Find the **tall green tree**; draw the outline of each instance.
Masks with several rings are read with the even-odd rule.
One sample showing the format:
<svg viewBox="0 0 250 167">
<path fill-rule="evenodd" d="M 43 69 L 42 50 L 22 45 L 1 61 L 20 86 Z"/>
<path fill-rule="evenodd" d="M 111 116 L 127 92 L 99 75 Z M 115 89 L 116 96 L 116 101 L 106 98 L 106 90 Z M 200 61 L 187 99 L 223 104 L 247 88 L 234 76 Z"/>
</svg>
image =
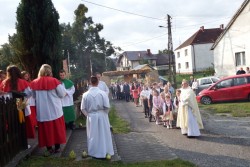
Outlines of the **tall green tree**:
<svg viewBox="0 0 250 167">
<path fill-rule="evenodd" d="M 59 20 L 59 15 L 54 6 L 51 0 L 22 0 L 17 9 L 17 21 L 16 25 L 17 33 L 17 38 L 20 45 L 19 49 L 21 48 L 19 55 L 22 67 L 29 72 L 34 79 L 36 77 L 41 65 L 46 63 L 52 66 L 54 76 L 58 76 L 58 71 L 62 68 L 61 49 L 60 51 L 61 35 L 60 28 L 58 18 Z"/>
<path fill-rule="evenodd" d="M 74 44 L 75 42 L 76 50 L 76 55 L 78 55 L 78 60 L 76 64 L 76 69 L 82 72 L 84 72 L 84 77 L 88 78 L 95 72 L 94 69 L 97 70 L 102 70 L 104 71 L 97 71 L 100 72 L 106 71 L 105 70 L 98 68 L 98 66 L 95 62 L 95 56 L 99 57 L 100 55 L 102 58 L 97 59 L 102 62 L 104 61 L 106 56 L 107 57 L 114 53 L 114 50 L 111 43 L 103 38 L 100 37 L 99 32 L 103 29 L 103 25 L 101 24 L 95 24 L 92 19 L 91 17 L 87 17 L 86 14 L 88 12 L 88 8 L 83 4 L 80 4 L 73 14 L 75 14 L 75 18 L 74 22 L 72 26 L 72 37 Z"/>
</svg>

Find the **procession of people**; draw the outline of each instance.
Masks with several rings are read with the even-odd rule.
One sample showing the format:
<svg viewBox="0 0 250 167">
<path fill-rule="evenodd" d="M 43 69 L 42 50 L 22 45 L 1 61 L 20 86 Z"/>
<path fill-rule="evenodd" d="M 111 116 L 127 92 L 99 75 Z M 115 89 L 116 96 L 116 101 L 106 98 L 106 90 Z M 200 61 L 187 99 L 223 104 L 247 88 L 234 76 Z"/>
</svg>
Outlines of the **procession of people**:
<svg viewBox="0 0 250 167">
<path fill-rule="evenodd" d="M 133 102 L 136 107 L 141 107 L 142 111 L 149 120 L 155 120 L 156 125 L 162 125 L 168 129 L 181 129 L 181 134 L 191 137 L 197 137 L 201 135 L 200 130 L 204 128 L 193 89 L 189 86 L 189 82 L 183 79 L 181 88 L 175 90 L 172 86 L 170 82 L 166 84 L 155 82 L 151 84 L 146 84 L 140 81 L 126 82 L 120 82 L 112 83 L 109 88 L 101 79 L 101 74 L 97 73 L 89 79 L 88 90 L 82 94 L 80 109 L 86 118 L 86 129 L 87 135 L 88 155 L 97 158 L 103 158 L 114 155 L 114 151 L 113 146 L 110 128 L 109 115 L 110 104 L 109 95 L 114 100 L 124 100 L 124 102 Z M 35 131 L 37 128 L 38 134 L 38 144 L 40 148 L 46 147 L 45 156 L 61 152 L 61 144 L 66 144 L 66 132 L 67 128 L 75 130 L 76 111 L 74 109 L 73 95 L 76 89 L 73 82 L 66 78 L 66 73 L 63 69 L 59 73 L 60 78 L 54 78 L 51 66 L 47 64 L 43 64 L 40 69 L 36 79 L 31 80 L 29 73 L 25 71 L 21 72 L 17 66 L 12 65 L 7 68 L 7 75 L 5 78 L 5 72 L 1 71 L 1 77 L 0 90 L 2 95 L 14 91 L 21 92 L 26 94 L 24 100 L 26 100 L 25 114 L 26 130 L 27 138 L 35 138 Z"/>
</svg>

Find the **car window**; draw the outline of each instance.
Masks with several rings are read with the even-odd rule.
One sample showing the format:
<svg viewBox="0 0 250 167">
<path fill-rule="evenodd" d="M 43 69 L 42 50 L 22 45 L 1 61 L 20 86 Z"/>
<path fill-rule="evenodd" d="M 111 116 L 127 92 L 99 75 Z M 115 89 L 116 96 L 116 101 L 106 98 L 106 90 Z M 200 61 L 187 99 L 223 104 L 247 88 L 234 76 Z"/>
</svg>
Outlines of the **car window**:
<svg viewBox="0 0 250 167">
<path fill-rule="evenodd" d="M 213 82 L 214 83 L 220 80 L 217 78 L 211 78 Z"/>
<path fill-rule="evenodd" d="M 247 77 L 247 82 L 250 83 L 250 77 Z"/>
<path fill-rule="evenodd" d="M 233 80 L 234 79 L 226 79 L 228 80 L 224 80 L 217 84 L 216 86 L 218 89 L 223 88 L 227 88 L 232 86 Z"/>
<path fill-rule="evenodd" d="M 205 78 L 207 79 L 201 79 L 201 80 L 200 84 L 203 85 L 212 84 L 212 82 L 210 78 Z"/>
<path fill-rule="evenodd" d="M 240 78 L 234 78 L 234 86 L 243 85 L 247 83 L 247 78 L 243 77 L 238 77 Z"/>
</svg>

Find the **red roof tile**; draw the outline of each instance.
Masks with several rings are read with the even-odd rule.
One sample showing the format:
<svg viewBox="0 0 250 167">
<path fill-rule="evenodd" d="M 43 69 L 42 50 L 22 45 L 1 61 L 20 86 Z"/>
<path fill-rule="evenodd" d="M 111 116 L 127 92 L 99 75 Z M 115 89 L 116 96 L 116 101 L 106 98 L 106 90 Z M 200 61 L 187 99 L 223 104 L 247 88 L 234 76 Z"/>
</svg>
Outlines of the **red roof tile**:
<svg viewBox="0 0 250 167">
<path fill-rule="evenodd" d="M 214 28 L 212 29 L 200 29 L 195 33 L 188 39 L 178 47 L 174 50 L 177 50 L 187 46 L 195 44 L 199 44 L 214 43 L 219 36 L 223 31 L 223 29 L 219 28 Z"/>
</svg>

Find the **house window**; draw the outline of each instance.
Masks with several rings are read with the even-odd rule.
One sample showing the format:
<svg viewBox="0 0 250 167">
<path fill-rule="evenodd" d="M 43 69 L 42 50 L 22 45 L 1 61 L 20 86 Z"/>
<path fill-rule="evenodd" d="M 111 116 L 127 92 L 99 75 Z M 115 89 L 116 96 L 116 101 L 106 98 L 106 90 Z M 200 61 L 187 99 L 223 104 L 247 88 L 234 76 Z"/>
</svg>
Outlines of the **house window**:
<svg viewBox="0 0 250 167">
<path fill-rule="evenodd" d="M 186 69 L 189 69 L 189 62 L 186 62 L 185 65 Z"/>
<path fill-rule="evenodd" d="M 236 66 L 246 65 L 245 54 L 245 52 L 239 52 L 235 53 Z"/>
<path fill-rule="evenodd" d="M 181 63 L 178 63 L 178 69 L 181 69 Z"/>
<path fill-rule="evenodd" d="M 188 49 L 185 49 L 185 56 L 188 56 Z"/>
<path fill-rule="evenodd" d="M 180 58 L 180 52 L 177 52 L 177 58 Z"/>
</svg>

